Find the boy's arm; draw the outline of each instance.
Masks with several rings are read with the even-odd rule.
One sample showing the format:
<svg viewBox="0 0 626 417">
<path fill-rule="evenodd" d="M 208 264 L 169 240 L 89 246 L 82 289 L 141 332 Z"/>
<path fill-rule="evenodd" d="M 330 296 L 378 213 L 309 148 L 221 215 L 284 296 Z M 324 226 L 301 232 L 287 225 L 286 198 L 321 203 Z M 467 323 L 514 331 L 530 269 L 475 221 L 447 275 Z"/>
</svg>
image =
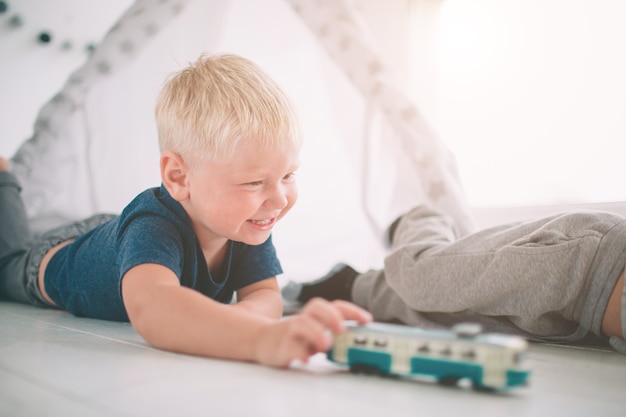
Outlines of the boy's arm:
<svg viewBox="0 0 626 417">
<path fill-rule="evenodd" d="M 282 320 L 276 320 L 251 312 L 247 306 L 222 304 L 211 299 L 194 290 L 181 286 L 175 274 L 164 266 L 156 264 L 143 264 L 132 268 L 124 276 L 122 282 L 122 295 L 131 323 L 138 333 L 151 345 L 166 350 L 195 355 L 256 362 L 274 366 L 288 366 L 293 359 L 306 360 L 310 355 L 327 350 L 331 343 L 329 331 L 336 334 L 344 330 L 342 320 L 357 320 L 364 323 L 372 319 L 369 313 L 349 303 L 330 303 L 319 299 L 313 300 L 305 306 L 301 314 Z M 253 295 L 244 293 L 244 300 Z"/>
<path fill-rule="evenodd" d="M 253 313 L 267 317 L 277 319 L 281 317 L 283 312 L 282 305 L 282 296 L 276 278 L 272 277 L 249 285 L 238 290 L 237 293 L 237 305 Z"/>
</svg>

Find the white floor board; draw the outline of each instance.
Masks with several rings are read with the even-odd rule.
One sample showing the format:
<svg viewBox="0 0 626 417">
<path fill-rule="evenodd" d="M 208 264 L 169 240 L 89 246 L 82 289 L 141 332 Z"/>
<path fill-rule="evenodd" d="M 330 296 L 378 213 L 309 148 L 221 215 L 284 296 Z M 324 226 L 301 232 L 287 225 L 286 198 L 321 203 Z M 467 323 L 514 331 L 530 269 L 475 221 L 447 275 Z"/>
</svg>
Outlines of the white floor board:
<svg viewBox="0 0 626 417">
<path fill-rule="evenodd" d="M 315 356 L 309 365 L 282 370 L 251 364 L 179 355 L 154 349 L 145 344 L 129 325 L 74 317 L 66 313 L 0 301 L 0 416 L 110 416 L 273 416 L 412 416 L 425 415 L 448 416 L 622 416 L 626 415 L 626 357 L 604 348 L 595 349 L 532 344 L 530 354 L 533 373 L 530 386 L 506 393 L 495 394 L 476 392 L 468 388 L 448 388 L 428 382 L 400 380 L 371 376 L 353 375 L 332 365 L 321 355 Z"/>
</svg>

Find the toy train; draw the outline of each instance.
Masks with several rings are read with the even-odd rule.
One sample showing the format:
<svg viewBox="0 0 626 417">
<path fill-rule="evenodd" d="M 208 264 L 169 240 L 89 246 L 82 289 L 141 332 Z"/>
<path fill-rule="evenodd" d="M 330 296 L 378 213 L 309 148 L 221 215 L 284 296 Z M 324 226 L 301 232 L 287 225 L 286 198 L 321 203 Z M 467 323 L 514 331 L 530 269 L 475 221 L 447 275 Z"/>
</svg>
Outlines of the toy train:
<svg viewBox="0 0 626 417">
<path fill-rule="evenodd" d="M 346 322 L 347 330 L 336 337 L 327 355 L 331 361 L 348 366 L 352 372 L 411 378 L 427 377 L 445 385 L 456 385 L 460 380 L 469 379 L 475 389 L 493 391 L 502 391 L 527 384 L 530 372 L 526 359 L 528 344 L 523 338 L 504 334 L 484 333 L 479 325 L 468 323 L 458 324 L 450 330 L 437 330 L 382 323 L 372 323 L 360 326 L 352 322 Z"/>
</svg>

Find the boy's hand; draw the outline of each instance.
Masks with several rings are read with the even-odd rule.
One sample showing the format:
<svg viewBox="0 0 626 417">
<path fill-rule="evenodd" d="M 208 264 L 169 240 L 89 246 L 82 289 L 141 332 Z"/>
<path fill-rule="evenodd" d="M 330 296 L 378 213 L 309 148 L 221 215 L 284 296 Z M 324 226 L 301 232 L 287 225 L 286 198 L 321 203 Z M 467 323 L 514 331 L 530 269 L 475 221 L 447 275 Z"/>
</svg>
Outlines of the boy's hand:
<svg viewBox="0 0 626 417">
<path fill-rule="evenodd" d="M 299 314 L 269 324 L 262 329 L 257 340 L 256 356 L 258 362 L 267 365 L 279 367 L 287 367 L 295 359 L 306 362 L 311 355 L 329 350 L 332 343 L 332 334 L 339 334 L 345 330 L 343 320 L 355 320 L 362 324 L 366 323 L 372 320 L 371 314 L 357 306 L 346 301 L 337 300 L 330 302 L 317 297 L 307 303 Z"/>
</svg>

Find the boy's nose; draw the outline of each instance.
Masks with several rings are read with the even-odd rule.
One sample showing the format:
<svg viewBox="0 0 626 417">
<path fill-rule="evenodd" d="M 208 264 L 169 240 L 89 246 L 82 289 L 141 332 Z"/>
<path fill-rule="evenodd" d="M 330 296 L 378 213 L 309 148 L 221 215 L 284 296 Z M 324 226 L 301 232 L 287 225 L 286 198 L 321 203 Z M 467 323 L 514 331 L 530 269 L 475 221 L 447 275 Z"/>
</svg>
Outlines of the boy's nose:
<svg viewBox="0 0 626 417">
<path fill-rule="evenodd" d="M 287 190 L 281 186 L 277 186 L 269 197 L 267 203 L 273 208 L 277 209 L 281 209 L 285 208 L 288 204 Z"/>
</svg>

